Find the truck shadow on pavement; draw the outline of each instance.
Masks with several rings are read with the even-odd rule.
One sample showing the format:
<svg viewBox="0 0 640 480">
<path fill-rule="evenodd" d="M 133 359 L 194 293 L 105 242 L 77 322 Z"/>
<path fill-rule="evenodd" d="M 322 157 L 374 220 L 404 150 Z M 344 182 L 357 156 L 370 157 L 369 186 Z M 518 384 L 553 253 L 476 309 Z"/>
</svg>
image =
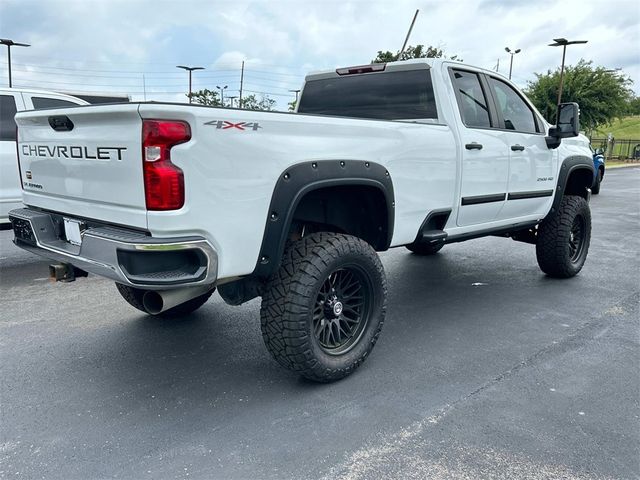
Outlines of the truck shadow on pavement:
<svg viewBox="0 0 640 480">
<path fill-rule="evenodd" d="M 358 385 L 368 391 L 367 383 L 380 373 L 400 381 L 407 378 L 406 372 L 417 368 L 426 382 L 450 370 L 451 358 L 474 362 L 494 351 L 498 354 L 521 343 L 525 332 L 548 342 L 558 330 L 557 314 L 569 322 L 569 317 L 555 307 L 562 298 L 585 287 L 580 277 L 563 283 L 549 282 L 534 264 L 522 266 L 511 258 L 495 259 L 491 264 L 476 256 L 443 253 L 429 258 L 395 252 L 385 256 L 389 285 L 388 313 L 382 335 L 369 360 L 349 378 L 331 385 L 324 385 L 306 381 L 280 367 L 269 355 L 262 342 L 259 320 L 259 298 L 239 307 L 229 307 L 216 295 L 203 307 L 193 314 L 171 319 L 138 315 L 128 307 L 117 311 L 132 315 L 109 330 L 91 352 L 97 361 L 108 359 L 101 367 L 101 374 L 110 393 L 139 390 L 145 402 L 146 393 L 163 391 L 170 396 L 188 397 L 190 402 L 206 404 L 231 392 L 265 401 L 274 395 L 350 389 Z M 95 372 L 88 370 L 79 375 L 95 376 Z"/>
</svg>

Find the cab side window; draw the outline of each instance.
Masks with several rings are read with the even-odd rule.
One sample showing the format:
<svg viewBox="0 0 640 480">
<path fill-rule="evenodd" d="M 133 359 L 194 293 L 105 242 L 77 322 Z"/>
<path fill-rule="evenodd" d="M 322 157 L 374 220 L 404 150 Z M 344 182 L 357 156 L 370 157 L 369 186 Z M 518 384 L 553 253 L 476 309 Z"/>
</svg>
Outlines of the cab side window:
<svg viewBox="0 0 640 480">
<path fill-rule="evenodd" d="M 11 95 L 0 95 L 0 140 L 5 141 L 16 141 L 16 124 L 14 118 L 17 112 L 15 98 Z"/>
<path fill-rule="evenodd" d="M 536 126 L 535 115 L 533 111 L 524 100 L 511 86 L 500 80 L 493 77 L 489 77 L 489 83 L 494 94 L 498 110 L 501 115 L 503 123 L 502 128 L 527 133 L 538 133 Z"/>
<path fill-rule="evenodd" d="M 464 124 L 468 127 L 491 128 L 491 123 L 487 99 L 480 82 L 478 75 L 472 72 L 453 70 L 452 76 L 460 111 Z"/>
</svg>

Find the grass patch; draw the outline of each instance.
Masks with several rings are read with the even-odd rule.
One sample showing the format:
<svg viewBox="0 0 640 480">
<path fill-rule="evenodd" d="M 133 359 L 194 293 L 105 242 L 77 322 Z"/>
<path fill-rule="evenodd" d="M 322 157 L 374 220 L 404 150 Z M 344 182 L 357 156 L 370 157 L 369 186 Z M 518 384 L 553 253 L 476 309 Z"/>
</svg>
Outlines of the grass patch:
<svg viewBox="0 0 640 480">
<path fill-rule="evenodd" d="M 598 127 L 592 136 L 595 138 L 606 138 L 610 132 L 616 140 L 628 139 L 631 140 L 640 140 L 640 116 L 632 116 L 615 120 L 611 125 Z"/>
</svg>

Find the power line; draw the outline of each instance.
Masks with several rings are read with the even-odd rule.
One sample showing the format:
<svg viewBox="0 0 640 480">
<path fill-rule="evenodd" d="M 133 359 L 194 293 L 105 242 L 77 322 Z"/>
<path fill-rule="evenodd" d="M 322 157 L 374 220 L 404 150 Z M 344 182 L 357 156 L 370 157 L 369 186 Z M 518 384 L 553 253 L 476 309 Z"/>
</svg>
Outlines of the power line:
<svg viewBox="0 0 640 480">
<path fill-rule="evenodd" d="M 38 83 L 46 83 L 53 86 L 46 88 L 62 91 L 66 91 L 78 93 L 78 90 L 85 91 L 92 91 L 87 88 L 102 87 L 100 88 L 110 87 L 109 91 L 115 94 L 119 92 L 113 92 L 113 87 L 117 87 L 118 91 L 125 91 L 129 94 L 155 95 L 162 94 L 183 94 L 185 91 L 167 91 L 163 86 L 146 84 L 130 85 L 121 85 L 91 84 L 84 84 L 80 85 L 74 82 L 46 82 L 42 81 L 34 82 L 27 82 L 19 81 L 19 86 L 25 88 L 38 88 Z M 283 93 L 271 91 L 258 90 L 250 89 L 246 89 L 245 92 L 255 94 L 280 97 L 291 97 L 290 93 Z M 69 86 L 60 88 L 54 85 L 78 85 L 79 89 L 70 89 Z M 165 87 L 175 87 L 174 85 Z"/>
<path fill-rule="evenodd" d="M 77 93 L 81 91 L 92 93 L 108 91 L 113 94 L 124 92 L 129 95 L 156 96 L 181 95 L 183 91 L 177 88 L 183 86 L 179 72 L 146 70 L 140 71 L 93 68 L 87 68 L 69 64 L 41 65 L 26 63 L 17 63 L 14 70 L 18 75 L 18 84 L 23 87 L 45 88 L 62 92 Z M 279 65 L 260 64 L 258 65 L 246 65 L 244 79 L 248 87 L 247 93 L 272 97 L 290 98 L 290 88 L 297 88 L 303 83 L 304 73 L 298 73 L 302 68 Z M 214 68 L 197 75 L 196 88 L 208 88 L 204 85 L 222 82 L 228 83 L 233 87 L 243 71 L 242 63 L 233 63 L 217 64 L 217 67 L 227 66 L 232 68 Z M 125 62 L 82 61 L 77 62 L 93 64 L 104 64 L 117 65 Z M 159 62 L 147 62 L 136 65 L 169 65 Z M 268 70 L 269 66 L 273 66 L 275 70 Z M 38 57 L 29 57 L 30 61 Z"/>
<path fill-rule="evenodd" d="M 130 72 L 100 71 L 106 73 L 112 73 L 112 75 L 105 75 L 85 72 L 90 72 L 90 70 L 82 70 L 83 73 L 78 73 L 78 69 L 74 69 L 59 67 L 45 67 L 26 65 L 28 68 L 14 68 L 14 71 L 24 73 L 45 75 L 68 76 L 86 78 L 131 79 L 139 79 L 141 75 L 145 75 L 149 78 L 176 80 L 180 77 L 172 72 L 163 73 L 157 72 Z M 252 78 L 272 82 L 279 82 L 282 84 L 291 84 L 295 80 L 287 80 L 276 78 L 268 78 L 263 75 L 284 76 L 294 78 L 299 78 L 301 83 L 305 75 L 299 75 L 281 74 L 277 72 L 269 72 L 263 71 L 247 70 L 247 74 Z M 198 79 L 207 79 L 230 78 L 237 77 L 241 70 L 230 70 L 215 70 L 211 73 L 205 73 L 198 75 Z M 46 70 L 62 70 L 60 71 L 48 71 Z M 254 72 L 262 75 L 253 75 Z"/>
<path fill-rule="evenodd" d="M 133 71 L 127 70 L 123 71 L 115 70 L 97 70 L 82 68 L 82 72 L 112 73 L 133 74 L 161 74 L 169 76 L 176 76 L 180 74 L 172 71 L 151 71 L 147 70 L 143 71 Z M 78 72 L 80 68 L 76 67 L 68 67 L 50 66 L 29 64 L 17 63 L 12 64 L 18 66 L 34 68 L 44 70 L 58 70 Z M 238 69 L 213 69 L 209 71 L 226 72 L 234 72 L 239 71 L 239 67 Z"/>
<path fill-rule="evenodd" d="M 151 89 L 171 89 L 183 86 L 183 83 L 161 84 L 156 84 L 150 83 L 145 77 L 144 86 L 141 78 L 136 82 L 122 83 L 118 84 L 108 83 L 88 83 L 44 80 L 34 80 L 18 79 L 19 84 L 28 83 L 32 85 L 40 85 L 41 89 L 43 84 L 50 88 L 57 88 L 57 86 L 67 86 L 66 88 L 70 88 L 69 86 L 76 86 L 79 88 L 84 88 L 88 87 L 93 88 L 125 89 L 130 91 L 142 89 L 141 93 L 146 86 L 147 92 L 151 92 Z M 262 85 L 258 82 L 249 81 L 244 83 L 254 89 L 259 89 L 264 86 L 268 87 L 268 90 L 276 90 L 272 94 L 285 95 L 281 92 L 288 92 L 290 89 L 284 86 Z M 195 89 L 199 89 L 206 88 L 200 81 L 195 85 Z M 266 93 L 260 90 L 254 90 L 258 93 Z"/>
<path fill-rule="evenodd" d="M 33 76 L 46 74 L 51 78 L 51 75 L 65 79 L 79 77 L 83 78 L 110 79 L 127 81 L 128 80 L 140 80 L 141 75 L 145 75 L 148 81 L 158 80 L 167 81 L 180 80 L 177 78 L 166 78 L 154 76 L 145 73 L 138 75 L 124 76 L 90 75 L 66 73 L 62 73 L 48 74 L 45 72 L 39 72 L 19 70 L 17 71 L 22 74 L 34 74 Z M 277 86 L 288 86 L 299 85 L 303 82 L 288 81 L 251 75 L 247 77 L 250 80 L 256 80 L 262 83 L 268 83 Z M 228 82 L 231 79 L 237 78 L 237 74 L 227 74 L 206 76 L 203 73 L 196 78 L 203 84 L 202 80 L 221 79 Z"/>
<path fill-rule="evenodd" d="M 49 75 L 47 80 L 36 78 L 43 74 L 40 72 L 19 72 L 33 74 L 28 76 L 32 77 L 27 81 L 51 85 L 77 85 L 82 84 L 87 86 L 128 88 L 131 86 L 136 86 L 141 80 L 141 75 L 124 77 L 100 76 L 82 75 L 82 80 L 72 81 L 80 74 L 62 73 L 58 73 L 53 76 Z M 302 82 L 283 81 L 261 77 L 252 76 L 247 76 L 246 80 L 255 88 L 256 84 L 260 87 L 266 86 L 270 89 L 283 90 L 289 91 L 293 86 L 298 87 Z M 149 87 L 164 88 L 182 86 L 183 83 L 173 78 L 168 81 L 144 74 L 145 76 L 145 82 Z M 214 75 L 203 79 L 204 75 L 199 75 L 196 80 L 196 84 L 202 88 L 209 83 L 216 83 L 216 81 L 221 81 L 228 82 L 233 79 L 237 78 L 237 75 Z M 94 78 L 98 81 L 97 84 L 89 81 Z M 28 75 L 19 75 L 19 77 L 24 77 Z M 113 81 L 104 81 L 106 79 Z M 27 80 L 22 78 L 23 81 Z"/>
<path fill-rule="evenodd" d="M 277 90 L 286 91 L 290 91 L 290 88 L 287 88 L 284 86 L 260 85 L 259 82 L 252 82 L 251 79 L 250 79 L 245 81 L 245 84 L 249 84 L 249 88 L 263 88 L 264 86 L 268 87 L 269 90 L 274 90 L 279 91 Z"/>
<path fill-rule="evenodd" d="M 273 71 L 256 70 L 249 68 L 245 69 L 245 71 L 268 74 L 282 76 L 296 77 L 301 78 L 299 77 L 303 77 L 307 74 L 292 74 Z"/>
<path fill-rule="evenodd" d="M 94 86 L 107 87 L 117 87 L 119 86 L 124 87 L 128 86 L 126 82 L 117 84 L 111 83 L 87 83 L 79 82 L 55 81 L 34 79 L 29 81 L 40 83 L 49 84 L 72 85 Z M 156 84 L 156 85 L 147 83 L 147 86 L 152 87 L 174 87 L 183 86 L 184 82 L 170 83 Z M 137 84 L 141 82 L 141 79 L 139 76 Z M 130 84 L 134 85 L 134 82 L 127 82 Z"/>
<path fill-rule="evenodd" d="M 110 60 L 94 60 L 80 59 L 58 58 L 55 61 L 73 63 L 98 64 L 121 65 L 163 65 L 168 67 L 175 65 L 176 61 L 164 62 L 125 62 Z M 260 63 L 248 63 L 248 67 L 254 66 L 263 67 L 273 67 L 290 70 L 299 70 L 300 67 L 285 65 L 272 64 L 259 62 Z M 214 62 L 214 66 L 236 66 L 239 68 L 241 61 L 236 62 Z M 44 57 L 28 55 L 26 58 L 30 60 L 35 60 L 52 61 L 51 57 Z M 197 63 L 207 64 L 211 64 L 211 61 L 199 59 Z"/>
<path fill-rule="evenodd" d="M 80 94 L 84 93 L 89 94 L 93 93 L 98 94 L 98 93 L 110 95 L 120 95 L 124 96 L 129 95 L 139 95 L 143 96 L 145 92 L 141 86 L 139 89 L 101 90 L 97 89 L 97 90 L 88 89 L 84 86 L 78 89 L 60 88 L 55 87 L 46 89 L 62 93 L 75 94 Z M 159 95 L 185 95 L 185 90 L 177 91 L 156 91 L 148 89 L 147 87 L 146 92 L 147 97 L 151 97 Z M 27 89 L 32 88 L 37 89 L 41 89 L 43 88 L 32 84 L 20 82 L 14 86 L 17 88 L 23 88 Z"/>
<path fill-rule="evenodd" d="M 291 97 L 291 93 L 285 94 L 283 94 L 271 92 L 255 91 L 251 90 L 243 90 L 246 92 L 256 94 L 272 96 L 287 97 Z"/>
</svg>

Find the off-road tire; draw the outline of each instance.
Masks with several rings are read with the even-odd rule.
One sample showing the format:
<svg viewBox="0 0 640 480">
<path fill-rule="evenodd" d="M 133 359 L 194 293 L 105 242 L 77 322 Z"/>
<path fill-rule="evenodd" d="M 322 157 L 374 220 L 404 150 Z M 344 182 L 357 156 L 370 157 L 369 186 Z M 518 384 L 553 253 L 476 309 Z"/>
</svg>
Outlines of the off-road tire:
<svg viewBox="0 0 640 480">
<path fill-rule="evenodd" d="M 444 243 L 433 244 L 427 243 L 415 243 L 407 245 L 406 244 L 406 248 L 416 255 L 424 256 L 429 255 L 433 255 L 439 252 L 443 247 Z"/>
<path fill-rule="evenodd" d="M 271 276 L 262 298 L 261 313 L 261 328 L 265 345 L 274 358 L 284 367 L 314 381 L 329 382 L 343 378 L 352 373 L 370 354 L 380 334 L 384 322 L 387 290 L 384 269 L 374 249 L 362 239 L 347 235 L 321 232 L 308 235 L 288 246 L 283 256 L 280 268 Z M 371 290 L 364 296 L 362 311 L 368 312 L 358 317 L 364 321 L 361 332 L 351 337 L 352 345 L 342 353 L 337 348 L 335 352 L 323 345 L 314 326 L 319 327 L 317 312 L 323 302 L 319 300 L 333 275 L 334 280 L 339 273 L 352 271 L 361 276 L 361 281 Z"/>
<path fill-rule="evenodd" d="M 139 310 L 150 315 L 161 317 L 172 317 L 190 314 L 205 304 L 215 291 L 215 287 L 206 293 L 158 314 L 150 314 L 144 307 L 142 298 L 146 290 L 128 286 L 119 283 L 115 283 L 117 290 L 121 295 L 130 305 Z"/>
<path fill-rule="evenodd" d="M 602 169 L 598 169 L 594 183 L 591 190 L 594 195 L 600 193 L 600 189 L 603 176 L 603 174 Z"/>
<path fill-rule="evenodd" d="M 575 276 L 582 268 L 585 262 L 590 244 L 591 230 L 591 215 L 588 203 L 582 196 L 564 196 L 557 211 L 546 217 L 538 227 L 536 249 L 536 255 L 539 266 L 543 272 L 552 277 L 567 278 Z M 581 236 L 578 240 L 578 231 Z"/>
</svg>

